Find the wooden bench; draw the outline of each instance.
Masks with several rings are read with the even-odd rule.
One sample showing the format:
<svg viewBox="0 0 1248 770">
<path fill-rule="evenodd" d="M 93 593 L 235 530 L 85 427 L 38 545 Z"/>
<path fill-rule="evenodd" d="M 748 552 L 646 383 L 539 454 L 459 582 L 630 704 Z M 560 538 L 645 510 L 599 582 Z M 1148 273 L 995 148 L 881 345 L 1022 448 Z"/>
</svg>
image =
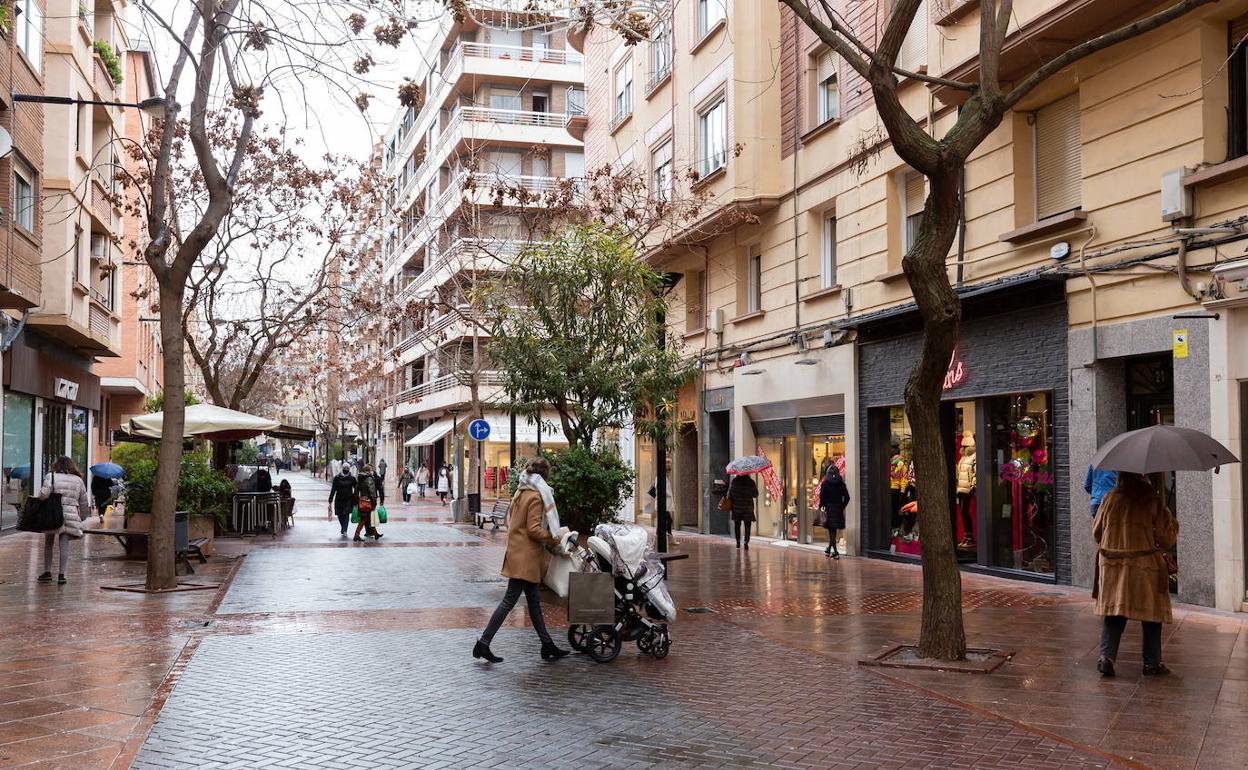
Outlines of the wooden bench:
<svg viewBox="0 0 1248 770">
<path fill-rule="evenodd" d="M 506 519 L 509 514 L 511 503 L 510 499 L 497 499 L 493 504 L 491 510 L 487 512 L 483 511 L 474 514 L 474 519 L 479 529 L 483 529 L 485 521 L 492 521 L 494 530 L 499 529 L 500 523 L 506 524 Z"/>
<path fill-rule="evenodd" d="M 123 548 L 129 554 L 135 553 L 135 548 L 141 540 L 145 547 L 148 531 L 110 528 L 91 528 L 83 530 L 84 535 L 97 535 L 110 536 L 116 539 Z"/>
<path fill-rule="evenodd" d="M 201 565 L 208 563 L 208 558 L 202 553 L 202 546 L 208 543 L 208 538 L 197 538 L 188 541 L 186 550 L 176 553 L 176 562 L 181 563 L 185 566 L 188 574 L 194 574 L 194 570 L 190 562 L 190 557 L 194 557 L 198 559 Z"/>
</svg>

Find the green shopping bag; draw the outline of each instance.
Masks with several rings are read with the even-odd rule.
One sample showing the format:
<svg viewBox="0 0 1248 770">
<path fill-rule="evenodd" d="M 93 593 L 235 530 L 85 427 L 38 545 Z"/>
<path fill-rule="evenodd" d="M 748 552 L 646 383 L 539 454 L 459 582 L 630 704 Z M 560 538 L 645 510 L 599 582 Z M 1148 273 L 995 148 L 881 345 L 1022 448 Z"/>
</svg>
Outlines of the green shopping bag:
<svg viewBox="0 0 1248 770">
<path fill-rule="evenodd" d="M 358 507 L 353 507 L 351 512 L 350 519 L 350 523 L 360 523 Z"/>
<path fill-rule="evenodd" d="M 377 510 L 378 520 L 381 524 L 387 523 L 387 513 L 386 509 L 383 504 L 383 506 L 379 506 Z"/>
</svg>

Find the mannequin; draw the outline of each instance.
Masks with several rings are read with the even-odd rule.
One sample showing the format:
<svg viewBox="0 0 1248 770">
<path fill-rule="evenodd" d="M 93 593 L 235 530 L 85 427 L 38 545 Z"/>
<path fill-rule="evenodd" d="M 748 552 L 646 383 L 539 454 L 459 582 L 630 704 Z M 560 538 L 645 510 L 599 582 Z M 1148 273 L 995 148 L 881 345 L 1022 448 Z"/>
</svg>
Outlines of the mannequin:
<svg viewBox="0 0 1248 770">
<path fill-rule="evenodd" d="M 974 523 L 971 511 L 971 502 L 974 497 L 977 483 L 976 448 L 974 434 L 968 431 L 964 435 L 961 446 L 961 455 L 956 468 L 956 492 L 957 508 L 963 524 L 964 537 L 958 545 L 963 548 L 971 548 L 975 546 Z"/>
<path fill-rule="evenodd" d="M 890 460 L 890 480 L 894 529 L 898 530 L 898 534 L 907 535 L 913 531 L 916 517 L 915 512 L 906 510 L 906 504 L 914 500 L 914 476 L 912 450 L 909 439 L 903 439 L 895 456 Z"/>
</svg>

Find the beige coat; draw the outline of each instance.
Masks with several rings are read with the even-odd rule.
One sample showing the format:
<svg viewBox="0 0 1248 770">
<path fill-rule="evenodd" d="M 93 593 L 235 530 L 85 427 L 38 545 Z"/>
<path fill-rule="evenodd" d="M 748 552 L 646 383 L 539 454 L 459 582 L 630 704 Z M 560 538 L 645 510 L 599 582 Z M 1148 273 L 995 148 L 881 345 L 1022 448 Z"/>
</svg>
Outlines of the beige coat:
<svg viewBox="0 0 1248 770">
<path fill-rule="evenodd" d="M 507 545 L 501 574 L 505 577 L 520 579 L 535 583 L 541 583 L 551 555 L 545 550 L 544 545 L 556 545 L 557 541 L 546 528 L 544 522 L 544 507 L 540 494 L 534 490 L 522 489 L 513 497 L 509 516 Z"/>
<path fill-rule="evenodd" d="M 1173 622 L 1166 564 L 1156 547 L 1169 548 L 1177 542 L 1178 522 L 1154 492 L 1125 492 L 1116 488 L 1102 502 L 1093 523 L 1093 535 L 1098 547 L 1098 580 L 1094 587 L 1095 613 L 1104 616 L 1123 616 L 1133 620 L 1157 622 Z"/>
<path fill-rule="evenodd" d="M 64 519 L 63 526 L 58 530 L 51 531 L 61 534 L 66 534 L 76 538 L 83 536 L 83 521 L 89 514 L 90 504 L 85 483 L 83 479 L 73 474 L 59 473 L 45 475 L 39 496 L 45 499 L 54 491 L 53 480 L 55 480 L 55 491 L 61 495 L 62 508 Z"/>
</svg>

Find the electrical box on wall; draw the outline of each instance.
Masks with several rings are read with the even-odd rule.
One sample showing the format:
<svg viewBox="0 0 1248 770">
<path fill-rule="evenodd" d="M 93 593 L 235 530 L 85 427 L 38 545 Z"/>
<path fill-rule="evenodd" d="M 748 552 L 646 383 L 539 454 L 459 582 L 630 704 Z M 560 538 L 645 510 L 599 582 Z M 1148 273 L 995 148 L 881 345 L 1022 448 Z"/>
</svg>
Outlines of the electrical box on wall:
<svg viewBox="0 0 1248 770">
<path fill-rule="evenodd" d="M 54 391 L 56 398 L 68 401 L 73 401 L 77 398 L 79 383 L 61 378 L 56 378 L 54 384 Z"/>
<path fill-rule="evenodd" d="M 1193 198 L 1191 190 L 1183 184 L 1183 178 L 1190 173 L 1190 169 L 1183 167 L 1162 174 L 1161 186 L 1162 220 L 1168 222 L 1191 217 L 1193 213 Z"/>
<path fill-rule="evenodd" d="M 724 332 L 724 312 L 722 308 L 715 308 L 707 312 L 707 326 L 712 333 L 718 334 Z"/>
</svg>

